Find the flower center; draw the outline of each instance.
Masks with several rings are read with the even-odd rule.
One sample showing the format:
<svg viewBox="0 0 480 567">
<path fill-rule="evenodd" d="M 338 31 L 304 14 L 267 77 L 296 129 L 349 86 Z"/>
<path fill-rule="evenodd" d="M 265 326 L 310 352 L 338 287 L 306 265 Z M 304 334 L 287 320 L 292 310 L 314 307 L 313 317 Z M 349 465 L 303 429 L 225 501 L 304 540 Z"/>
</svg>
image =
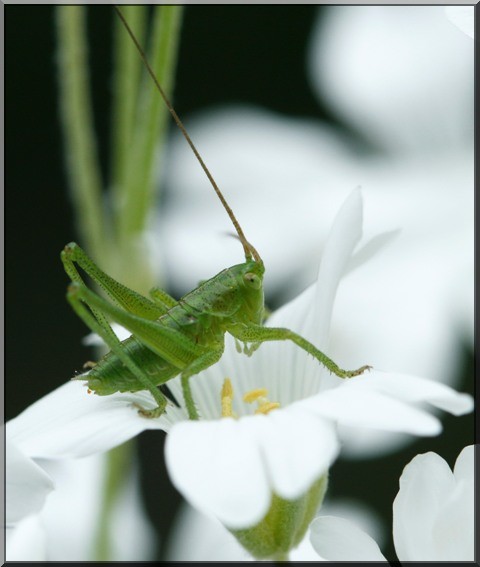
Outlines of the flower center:
<svg viewBox="0 0 480 567">
<path fill-rule="evenodd" d="M 252 403 L 257 402 L 258 405 L 255 414 L 267 414 L 271 411 L 280 407 L 280 402 L 270 402 L 267 397 L 268 393 L 267 389 L 263 388 L 259 388 L 250 391 L 245 394 L 243 398 L 244 402 L 251 404 Z M 223 384 L 221 394 L 221 399 L 222 417 L 238 417 L 232 409 L 233 397 L 233 388 L 230 379 L 226 378 Z"/>
</svg>

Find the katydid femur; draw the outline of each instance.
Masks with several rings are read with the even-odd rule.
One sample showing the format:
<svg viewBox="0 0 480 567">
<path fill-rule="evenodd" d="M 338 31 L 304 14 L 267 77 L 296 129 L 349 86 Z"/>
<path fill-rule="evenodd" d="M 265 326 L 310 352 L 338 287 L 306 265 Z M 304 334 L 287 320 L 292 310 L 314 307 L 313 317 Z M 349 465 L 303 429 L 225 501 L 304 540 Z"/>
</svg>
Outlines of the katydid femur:
<svg viewBox="0 0 480 567">
<path fill-rule="evenodd" d="M 307 340 L 289 329 L 262 326 L 265 312 L 263 286 L 264 264 L 259 254 L 247 240 L 237 220 L 178 117 L 154 74 L 142 49 L 121 12 L 115 8 L 175 121 L 195 154 L 232 222 L 245 253 L 245 262 L 225 269 L 190 292 L 177 301 L 159 288 L 152 289 L 148 299 L 118 282 L 102 271 L 76 243 L 67 244 L 61 254 L 63 265 L 72 282 L 68 289 L 67 297 L 73 308 L 88 327 L 105 341 L 110 351 L 81 378 L 87 380 L 89 389 L 99 395 L 149 390 L 158 406 L 152 410 L 140 409 L 141 414 L 147 417 L 157 417 L 164 412 L 168 400 L 158 387 L 180 374 L 184 399 L 190 420 L 199 418 L 189 383 L 191 377 L 219 361 L 224 351 L 224 336 L 226 332 L 245 344 L 244 352 L 249 355 L 264 341 L 291 341 L 315 358 L 331 372 L 342 378 L 349 378 L 363 373 L 369 366 L 349 371 L 339 368 L 334 362 Z M 84 272 L 105 291 L 111 302 L 87 287 L 78 268 Z M 120 324 L 133 334 L 121 342 L 113 331 L 109 321 Z"/>
</svg>

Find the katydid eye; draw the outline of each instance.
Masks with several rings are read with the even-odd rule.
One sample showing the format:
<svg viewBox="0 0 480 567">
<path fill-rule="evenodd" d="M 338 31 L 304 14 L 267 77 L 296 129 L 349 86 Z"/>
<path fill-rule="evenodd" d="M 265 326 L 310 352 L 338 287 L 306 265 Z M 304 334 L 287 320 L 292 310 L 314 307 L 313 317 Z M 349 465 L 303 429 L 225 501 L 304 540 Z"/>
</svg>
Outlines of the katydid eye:
<svg viewBox="0 0 480 567">
<path fill-rule="evenodd" d="M 255 274 L 250 272 L 247 272 L 244 276 L 245 284 L 254 289 L 260 289 L 261 285 L 261 281 L 259 277 Z"/>
</svg>

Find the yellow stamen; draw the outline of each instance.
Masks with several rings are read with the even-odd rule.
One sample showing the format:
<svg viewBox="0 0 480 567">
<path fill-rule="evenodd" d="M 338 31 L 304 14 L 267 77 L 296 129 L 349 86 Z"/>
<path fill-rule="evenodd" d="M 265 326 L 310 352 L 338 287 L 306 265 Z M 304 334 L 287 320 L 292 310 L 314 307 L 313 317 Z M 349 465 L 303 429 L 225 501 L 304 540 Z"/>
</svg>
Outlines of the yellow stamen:
<svg viewBox="0 0 480 567">
<path fill-rule="evenodd" d="M 264 388 L 260 388 L 258 389 L 252 390 L 248 392 L 244 395 L 243 400 L 247 403 L 252 403 L 260 398 L 264 398 L 268 395 L 268 390 Z"/>
<path fill-rule="evenodd" d="M 222 388 L 221 395 L 222 398 L 227 397 L 233 399 L 233 388 L 231 382 L 229 378 L 225 378 Z"/>
<path fill-rule="evenodd" d="M 226 378 L 223 384 L 221 394 L 221 399 L 222 417 L 235 417 L 232 407 L 233 397 L 233 389 L 230 379 Z"/>
<path fill-rule="evenodd" d="M 267 397 L 268 393 L 268 390 L 264 388 L 257 388 L 259 389 L 252 390 L 248 392 L 244 395 L 243 400 L 248 403 L 252 403 L 256 401 L 258 405 L 258 407 L 254 414 L 267 414 L 272 410 L 280 407 L 280 403 L 276 402 L 270 402 Z"/>
<path fill-rule="evenodd" d="M 258 408 L 255 412 L 255 414 L 267 414 L 271 411 L 280 407 L 280 403 L 278 402 L 266 402 L 259 406 Z"/>
<path fill-rule="evenodd" d="M 280 402 L 270 402 L 267 397 L 268 390 L 264 388 L 259 388 L 249 391 L 244 395 L 243 400 L 247 403 L 257 402 L 258 407 L 255 411 L 255 414 L 267 414 L 271 411 L 280 407 Z M 233 387 L 230 379 L 226 378 L 224 381 L 221 392 L 221 413 L 222 417 L 232 417 L 237 418 L 237 415 L 233 411 Z"/>
</svg>

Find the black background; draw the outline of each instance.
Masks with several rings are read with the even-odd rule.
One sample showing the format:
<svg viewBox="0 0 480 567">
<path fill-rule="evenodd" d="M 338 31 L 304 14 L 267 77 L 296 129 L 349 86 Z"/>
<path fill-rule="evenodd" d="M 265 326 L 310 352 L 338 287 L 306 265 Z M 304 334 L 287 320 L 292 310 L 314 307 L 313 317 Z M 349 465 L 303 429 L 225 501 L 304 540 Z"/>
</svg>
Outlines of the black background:
<svg viewBox="0 0 480 567">
<path fill-rule="evenodd" d="M 66 243 L 76 238 L 63 163 L 61 132 L 58 121 L 54 21 L 54 6 L 9 6 L 5 7 L 5 155 L 6 247 L 5 251 L 6 303 L 6 419 L 12 418 L 34 401 L 66 381 L 89 357 L 80 340 L 87 332 L 65 301 L 66 279 L 58 254 Z M 288 115 L 309 116 L 335 122 L 335 117 L 322 107 L 310 90 L 305 75 L 306 45 L 318 10 L 325 11 L 327 7 L 285 5 L 281 6 L 190 6 L 185 10 L 174 102 L 180 117 L 218 103 L 240 102 L 257 104 Z M 380 514 L 387 526 L 391 526 L 391 506 L 398 489 L 398 479 L 403 468 L 415 454 L 430 450 L 438 452 L 452 465 L 460 450 L 473 439 L 473 415 L 458 418 L 444 417 L 445 432 L 438 438 L 420 440 L 392 456 L 362 462 L 339 460 L 332 469 L 329 496 L 361 498 Z M 163 433 L 145 432 L 139 438 L 138 449 L 142 464 L 142 488 L 148 496 L 146 507 L 164 543 L 180 498 L 170 484 L 163 463 Z M 92 77 L 97 127 L 102 163 L 106 172 L 110 83 L 110 52 L 113 9 L 107 6 L 89 8 L 90 51 L 94 54 Z M 473 355 L 465 348 L 464 367 L 458 370 L 464 376 L 457 389 L 472 392 Z M 395 556 L 391 546 L 382 550 L 391 558 Z M 370 491 L 373 480 L 375 492 Z"/>
</svg>

